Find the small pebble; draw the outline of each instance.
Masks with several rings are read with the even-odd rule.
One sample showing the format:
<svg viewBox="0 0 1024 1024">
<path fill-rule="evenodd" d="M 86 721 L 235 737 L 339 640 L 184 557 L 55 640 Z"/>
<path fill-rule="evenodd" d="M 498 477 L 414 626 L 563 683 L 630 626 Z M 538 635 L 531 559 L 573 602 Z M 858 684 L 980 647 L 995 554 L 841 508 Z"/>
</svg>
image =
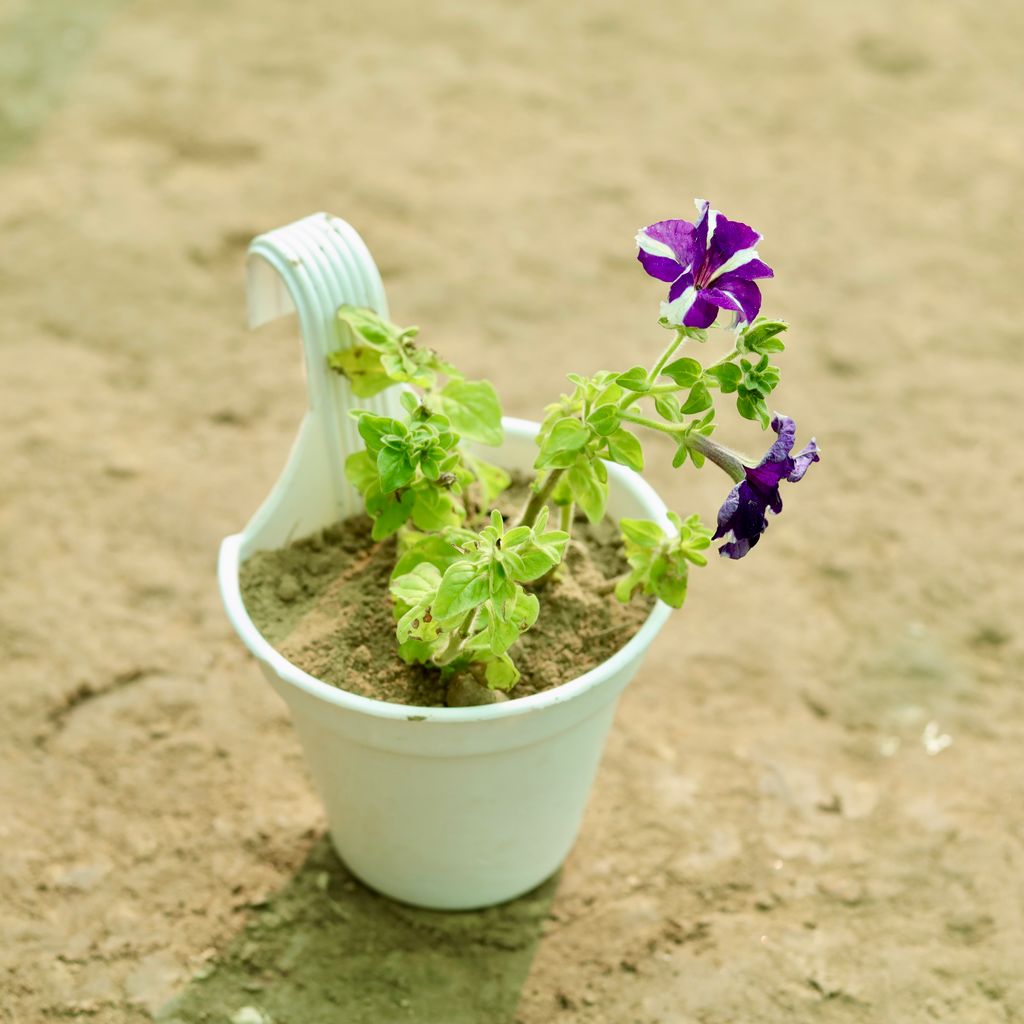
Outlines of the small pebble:
<svg viewBox="0 0 1024 1024">
<path fill-rule="evenodd" d="M 331 562 L 330 558 L 327 554 L 321 553 L 319 554 L 311 555 L 307 563 L 309 571 L 315 575 L 322 575 L 327 572 L 330 567 Z"/>
<path fill-rule="evenodd" d="M 281 601 L 290 602 L 294 600 L 299 596 L 300 590 L 299 584 L 295 576 L 289 573 L 285 573 L 281 577 L 277 584 L 276 591 L 277 596 Z"/>
<path fill-rule="evenodd" d="M 507 695 L 499 690 L 493 690 L 481 684 L 468 675 L 458 675 L 448 683 L 446 697 L 448 707 L 479 706 L 508 700 Z"/>
<path fill-rule="evenodd" d="M 263 1014 L 258 1008 L 251 1006 L 245 1006 L 241 1008 L 230 1018 L 231 1024 L 270 1024 L 270 1018 Z"/>
</svg>

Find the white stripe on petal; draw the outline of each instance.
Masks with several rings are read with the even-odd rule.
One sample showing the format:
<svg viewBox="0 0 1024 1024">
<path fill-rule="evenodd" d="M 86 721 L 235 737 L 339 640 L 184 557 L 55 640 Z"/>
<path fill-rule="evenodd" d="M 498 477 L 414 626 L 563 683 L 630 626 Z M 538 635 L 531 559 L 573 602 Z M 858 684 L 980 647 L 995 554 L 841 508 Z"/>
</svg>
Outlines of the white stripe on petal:
<svg viewBox="0 0 1024 1024">
<path fill-rule="evenodd" d="M 678 258 L 668 245 L 647 235 L 645 229 L 641 229 L 636 236 L 636 243 L 641 250 L 651 255 L 670 259 L 678 263 Z"/>
<path fill-rule="evenodd" d="M 737 251 L 716 270 L 710 279 L 709 283 L 714 281 L 719 277 L 740 267 L 753 260 L 758 258 L 758 254 L 756 248 L 751 247 Z M 757 240 L 760 241 L 760 235 Z"/>
<path fill-rule="evenodd" d="M 681 325 L 684 318 L 698 297 L 698 292 L 695 286 L 687 288 L 674 300 L 670 302 L 662 302 L 660 309 L 661 316 L 667 318 L 671 324 Z"/>
</svg>

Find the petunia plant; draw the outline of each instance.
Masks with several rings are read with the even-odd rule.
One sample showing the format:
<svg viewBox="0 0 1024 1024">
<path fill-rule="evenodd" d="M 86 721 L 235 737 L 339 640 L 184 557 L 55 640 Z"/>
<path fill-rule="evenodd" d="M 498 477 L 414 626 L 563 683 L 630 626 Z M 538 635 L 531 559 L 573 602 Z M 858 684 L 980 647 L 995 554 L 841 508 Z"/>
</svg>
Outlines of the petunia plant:
<svg viewBox="0 0 1024 1024">
<path fill-rule="evenodd" d="M 344 346 L 329 357 L 330 366 L 347 377 L 356 396 L 367 397 L 401 384 L 402 420 L 361 411 L 354 414 L 366 448 L 347 459 L 346 475 L 364 497 L 376 540 L 398 533 L 398 555 L 391 585 L 399 653 L 409 662 L 432 665 L 445 674 L 466 672 L 491 688 L 509 689 L 520 679 L 513 657 L 516 640 L 536 622 L 540 609 L 537 593 L 563 564 L 577 510 L 594 524 L 606 517 L 609 461 L 642 473 L 645 463 L 643 438 L 659 432 L 674 441 L 673 466 L 715 464 L 734 484 L 720 508 L 714 533 L 695 515 L 669 514 L 670 530 L 652 521 L 624 519 L 619 523 L 628 571 L 606 587 L 621 602 L 640 592 L 678 608 L 685 602 L 690 565 L 704 566 L 710 545 L 720 539 L 719 554 L 735 561 L 749 553 L 768 527 L 768 513 L 782 512 L 781 483 L 797 483 L 820 457 L 814 439 L 795 455 L 796 426 L 792 418 L 768 410 L 781 373 L 771 360 L 784 349 L 785 321 L 762 317 L 759 281 L 774 275 L 757 253 L 760 234 L 698 200 L 696 220 L 663 220 L 637 233 L 638 259 L 647 274 L 669 285 L 657 319 L 669 338 L 651 364 L 570 376 L 571 389 L 548 407 L 537 437 L 538 452 L 529 497 L 517 514 L 506 518 L 493 504 L 509 484 L 509 475 L 465 449 L 463 439 L 493 446 L 501 443 L 501 408 L 491 383 L 467 380 L 433 350 L 417 343 L 417 328 L 398 328 L 365 309 L 344 306 L 337 315 Z M 762 459 L 748 457 L 713 440 L 722 396 L 733 400 L 738 415 L 777 436 Z M 712 327 L 725 336 L 722 355 L 706 357 Z"/>
</svg>

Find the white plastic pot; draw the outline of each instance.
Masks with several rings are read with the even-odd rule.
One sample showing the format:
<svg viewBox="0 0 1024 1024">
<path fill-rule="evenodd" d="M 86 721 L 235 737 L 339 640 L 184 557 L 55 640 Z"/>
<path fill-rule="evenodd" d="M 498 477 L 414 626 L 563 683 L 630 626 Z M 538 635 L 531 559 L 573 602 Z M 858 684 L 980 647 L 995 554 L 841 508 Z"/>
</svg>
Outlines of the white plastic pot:
<svg viewBox="0 0 1024 1024">
<path fill-rule="evenodd" d="M 326 371 L 325 353 L 339 344 L 333 328 L 334 312 L 342 302 L 370 306 L 387 315 L 380 279 L 367 250 L 351 226 L 322 213 L 256 239 L 250 249 L 249 286 L 250 321 L 254 325 L 296 309 L 306 351 L 310 407 L 282 476 L 244 531 L 222 541 L 218 578 L 227 616 L 275 689 L 288 704 L 316 785 L 325 804 L 334 847 L 353 873 L 378 891 L 403 902 L 438 909 L 470 909 L 506 901 L 534 888 L 559 868 L 575 838 L 618 699 L 671 610 L 658 602 L 637 634 L 608 661 L 569 682 L 531 696 L 474 708 L 419 708 L 368 699 L 324 683 L 291 664 L 260 635 L 244 607 L 239 588 L 239 565 L 256 550 L 277 548 L 359 510 L 359 501 L 343 477 L 342 458 L 359 444 L 347 412 L 351 399 L 346 381 Z M 611 515 L 650 518 L 669 528 L 665 506 L 645 481 L 623 467 L 609 465 Z M 504 446 L 487 456 L 508 468 L 529 469 L 535 456 L 535 424 L 506 418 Z M 359 406 L 395 413 L 395 397 L 387 392 L 372 401 L 358 400 Z"/>
</svg>

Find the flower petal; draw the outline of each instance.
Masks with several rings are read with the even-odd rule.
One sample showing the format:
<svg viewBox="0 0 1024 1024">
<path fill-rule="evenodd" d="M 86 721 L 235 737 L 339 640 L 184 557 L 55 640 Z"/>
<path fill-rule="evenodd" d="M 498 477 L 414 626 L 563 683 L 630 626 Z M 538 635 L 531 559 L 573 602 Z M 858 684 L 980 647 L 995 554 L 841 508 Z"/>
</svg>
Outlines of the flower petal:
<svg viewBox="0 0 1024 1024">
<path fill-rule="evenodd" d="M 743 558 L 757 542 L 759 536 L 752 541 L 745 539 L 737 539 L 726 543 L 719 548 L 720 555 L 736 560 Z"/>
<path fill-rule="evenodd" d="M 693 273 L 687 273 L 678 277 L 671 286 L 668 296 L 668 302 L 673 303 L 682 296 L 684 292 L 692 287 L 693 283 Z M 694 289 L 694 296 L 696 296 L 696 289 Z"/>
<path fill-rule="evenodd" d="M 718 216 L 718 212 L 711 209 L 708 201 L 695 198 L 694 202 L 698 212 L 698 219 L 694 226 L 694 252 L 693 257 L 695 269 L 703 265 L 708 246 L 708 240 L 714 230 L 714 221 Z"/>
<path fill-rule="evenodd" d="M 681 266 L 676 276 L 684 270 L 688 269 L 694 258 L 694 245 L 695 227 L 690 222 L 682 220 L 664 220 L 643 228 L 637 233 L 636 241 L 641 252 L 657 257 L 675 260 Z"/>
<path fill-rule="evenodd" d="M 693 273 L 686 273 L 670 287 L 668 302 L 663 302 L 661 306 L 661 315 L 671 323 L 689 327 L 702 328 L 710 326 L 716 318 L 718 310 L 713 304 L 706 301 L 701 293 L 693 284 Z"/>
<path fill-rule="evenodd" d="M 761 307 L 761 294 L 757 285 L 752 281 L 733 279 L 723 284 L 721 280 L 714 281 L 713 287 L 701 291 L 702 296 L 710 302 L 722 308 L 735 310 L 739 314 L 741 319 L 749 323 L 755 319 Z"/>
<path fill-rule="evenodd" d="M 717 528 L 711 539 L 718 539 L 722 537 L 732 529 L 730 524 L 738 509 L 740 485 L 736 484 L 729 493 L 718 513 Z"/>
<path fill-rule="evenodd" d="M 641 249 L 638 253 L 637 258 L 649 276 L 665 282 L 675 281 L 681 275 L 683 268 L 672 258 L 653 255 Z"/>
<path fill-rule="evenodd" d="M 778 437 L 758 466 L 745 468 L 745 479 L 734 487 L 720 508 L 717 529 L 713 538 L 732 537 L 719 550 L 722 555 L 734 559 L 739 559 L 758 543 L 761 535 L 768 527 L 767 510 L 779 514 L 783 507 L 779 484 L 783 479 L 795 482 L 802 478 L 810 464 L 820 458 L 816 445 L 813 440 L 795 457 L 789 456 L 795 442 L 796 424 L 791 418 L 775 413 L 771 425 Z"/>
<path fill-rule="evenodd" d="M 815 441 L 813 438 L 802 451 L 792 458 L 793 468 L 787 479 L 791 482 L 797 482 L 802 479 L 810 465 L 821 460 Z"/>
<path fill-rule="evenodd" d="M 753 258 L 747 262 L 726 271 L 720 268 L 714 279 L 717 286 L 724 280 L 734 278 L 746 280 L 761 278 L 774 278 L 774 270 L 758 258 Z"/>
<path fill-rule="evenodd" d="M 718 314 L 718 308 L 706 299 L 706 292 L 699 292 L 696 298 L 683 318 L 682 323 L 684 327 L 703 328 L 710 327 L 714 322 Z"/>
<path fill-rule="evenodd" d="M 774 413 L 771 423 L 771 428 L 778 436 L 762 461 L 762 465 L 766 462 L 779 462 L 788 457 L 795 442 L 796 430 L 796 425 L 793 419 L 782 414 Z"/>
<path fill-rule="evenodd" d="M 732 221 L 715 211 L 710 212 L 714 216 L 712 228 L 708 241 L 704 268 L 705 280 L 709 281 L 714 277 L 731 271 L 756 258 L 756 246 L 762 236 L 747 225 L 737 221 Z"/>
<path fill-rule="evenodd" d="M 669 291 L 668 301 L 661 304 L 661 316 L 668 319 L 671 324 L 682 324 L 691 307 L 698 297 L 697 291 L 693 286 L 693 274 L 688 272 L 679 277 L 672 285 Z"/>
<path fill-rule="evenodd" d="M 765 501 L 745 480 L 734 487 L 719 512 L 717 529 L 713 539 L 731 536 L 731 540 L 719 549 L 721 555 L 734 559 L 742 558 L 757 543 L 768 524 L 765 514 Z"/>
</svg>

